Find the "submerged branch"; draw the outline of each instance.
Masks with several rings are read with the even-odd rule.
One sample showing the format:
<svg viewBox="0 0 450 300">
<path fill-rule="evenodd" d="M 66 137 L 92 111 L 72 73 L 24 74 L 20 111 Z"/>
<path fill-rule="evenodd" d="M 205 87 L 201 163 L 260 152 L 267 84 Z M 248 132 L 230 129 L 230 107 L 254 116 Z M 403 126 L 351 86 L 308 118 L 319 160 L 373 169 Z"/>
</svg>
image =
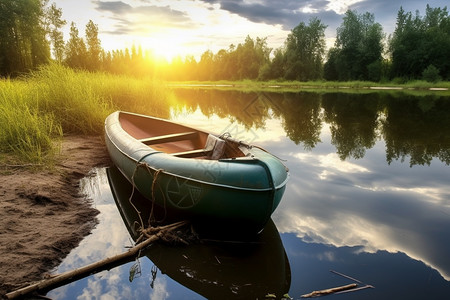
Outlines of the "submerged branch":
<svg viewBox="0 0 450 300">
<path fill-rule="evenodd" d="M 353 283 L 347 285 L 333 288 L 322 290 L 316 291 L 310 292 L 312 293 L 302 295 L 301 298 L 307 298 L 318 297 L 344 291 L 353 289 L 357 287 L 357 284 Z"/>
<path fill-rule="evenodd" d="M 189 222 L 184 221 L 152 229 L 152 235 L 147 239 L 131 248 L 126 252 L 120 254 L 88 265 L 74 270 L 63 273 L 30 285 L 7 294 L 5 295 L 9 299 L 15 299 L 39 291 L 47 291 L 55 288 L 75 281 L 101 271 L 110 269 L 124 262 L 130 261 L 134 260 L 136 256 L 138 256 L 140 251 L 144 249 L 152 243 L 160 239 L 164 239 L 165 234 L 171 234 L 171 232 L 187 224 Z"/>
</svg>

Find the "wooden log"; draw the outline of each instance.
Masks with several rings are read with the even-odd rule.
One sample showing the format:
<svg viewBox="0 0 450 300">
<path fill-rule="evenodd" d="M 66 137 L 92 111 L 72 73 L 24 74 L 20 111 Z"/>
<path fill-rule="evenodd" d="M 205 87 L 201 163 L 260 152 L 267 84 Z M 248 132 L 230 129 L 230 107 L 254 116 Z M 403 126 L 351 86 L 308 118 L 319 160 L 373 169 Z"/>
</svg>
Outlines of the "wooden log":
<svg viewBox="0 0 450 300">
<path fill-rule="evenodd" d="M 147 239 L 131 248 L 126 252 L 120 254 L 88 265 L 83 267 L 50 277 L 50 278 L 37 282 L 25 287 L 6 294 L 7 299 L 15 299 L 29 294 L 34 292 L 47 291 L 72 282 L 104 270 L 108 270 L 125 262 L 134 260 L 139 254 L 139 252 L 154 242 L 158 240 L 165 234 L 187 224 L 186 220 L 176 223 L 152 229 L 153 235 Z"/>
<path fill-rule="evenodd" d="M 323 290 L 316 291 L 310 292 L 312 293 L 302 295 L 301 298 L 309 298 L 323 296 L 339 292 L 356 288 L 357 286 L 356 282 L 348 285 L 332 288 Z"/>
</svg>

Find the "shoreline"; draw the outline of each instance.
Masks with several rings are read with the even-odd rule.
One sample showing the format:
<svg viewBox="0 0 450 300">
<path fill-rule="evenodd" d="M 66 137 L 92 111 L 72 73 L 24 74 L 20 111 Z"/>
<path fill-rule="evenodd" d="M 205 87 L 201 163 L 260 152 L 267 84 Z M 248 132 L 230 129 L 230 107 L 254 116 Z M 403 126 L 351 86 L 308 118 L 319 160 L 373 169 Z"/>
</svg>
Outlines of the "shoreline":
<svg viewBox="0 0 450 300">
<path fill-rule="evenodd" d="M 366 90 L 397 91 L 436 92 L 448 92 L 450 89 L 449 82 L 432 83 L 423 81 L 415 81 L 408 83 L 397 83 L 391 82 L 386 83 L 362 81 L 309 81 L 305 82 L 297 81 L 266 81 L 244 80 L 238 81 L 221 80 L 217 81 L 166 81 L 166 85 L 170 88 L 212 88 L 233 89 L 278 90 L 286 89 L 291 91 L 314 90 Z"/>
<path fill-rule="evenodd" d="M 25 168 L 17 168 L 5 167 L 0 178 L 0 263 L 2 271 L 0 275 L 0 295 L 3 300 L 5 294 L 32 282 L 41 280 L 65 258 L 73 248 L 77 246 L 82 239 L 92 231 L 98 223 L 96 217 L 99 212 L 92 206 L 91 200 L 80 194 L 79 185 L 81 177 L 89 176 L 89 171 L 96 167 L 105 167 L 111 164 L 104 142 L 101 136 L 70 135 L 63 137 L 60 157 L 53 170 L 31 171 Z"/>
</svg>

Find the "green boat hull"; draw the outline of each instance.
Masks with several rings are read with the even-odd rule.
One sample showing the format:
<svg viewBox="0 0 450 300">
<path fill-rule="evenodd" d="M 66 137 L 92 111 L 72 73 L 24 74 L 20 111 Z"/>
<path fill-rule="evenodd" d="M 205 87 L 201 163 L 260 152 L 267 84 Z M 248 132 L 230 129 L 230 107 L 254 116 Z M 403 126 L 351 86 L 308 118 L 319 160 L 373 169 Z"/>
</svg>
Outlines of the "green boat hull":
<svg viewBox="0 0 450 300">
<path fill-rule="evenodd" d="M 289 176 L 287 169 L 277 158 L 262 149 L 255 147 L 249 148 L 250 155 L 243 157 L 214 160 L 183 158 L 157 151 L 132 137 L 122 128 L 119 118 L 120 112 L 115 112 L 108 117 L 105 122 L 105 140 L 108 151 L 113 162 L 121 172 L 134 186 L 140 193 L 160 206 L 183 213 L 188 217 L 208 223 L 212 222 L 226 226 L 241 226 L 258 230 L 262 229 L 280 202 Z"/>
<path fill-rule="evenodd" d="M 201 295 L 207 299 L 264 299 L 267 294 L 283 295 L 289 291 L 291 279 L 291 274 L 289 262 L 285 252 L 281 238 L 273 221 L 269 220 L 261 234 L 248 236 L 238 236 L 232 233 L 225 237 L 209 230 L 209 228 L 195 228 L 195 232 L 200 236 L 201 241 L 194 239 L 186 246 L 155 243 L 141 254 L 146 256 L 157 266 L 160 271 L 187 288 Z M 141 235 L 140 227 L 141 219 L 145 226 L 149 226 L 146 222 L 154 211 L 148 205 L 149 201 L 135 190 L 131 199 L 132 187 L 116 167 L 107 168 L 108 181 L 119 211 L 132 238 L 136 241 Z M 155 217 L 161 217 L 157 213 Z M 166 220 L 170 223 L 174 220 Z M 206 234 L 201 231 L 207 230 Z"/>
</svg>

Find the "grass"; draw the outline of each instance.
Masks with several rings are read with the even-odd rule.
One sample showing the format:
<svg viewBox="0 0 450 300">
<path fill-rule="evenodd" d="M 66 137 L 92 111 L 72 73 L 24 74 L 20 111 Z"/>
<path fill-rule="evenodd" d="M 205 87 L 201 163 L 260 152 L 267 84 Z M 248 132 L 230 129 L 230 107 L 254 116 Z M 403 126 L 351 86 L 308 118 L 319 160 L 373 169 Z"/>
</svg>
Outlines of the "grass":
<svg viewBox="0 0 450 300">
<path fill-rule="evenodd" d="M 59 149 L 58 141 L 64 134 L 102 135 L 104 120 L 108 114 L 117 109 L 146 113 L 162 117 L 168 117 L 171 95 L 160 82 L 150 79 L 138 79 L 122 76 L 116 76 L 108 74 L 77 71 L 58 65 L 53 64 L 44 67 L 23 78 L 13 80 L 7 79 L 0 80 L 0 150 L 4 161 L 6 156 L 18 162 L 37 165 L 43 164 L 47 165 L 53 162 Z"/>
<path fill-rule="evenodd" d="M 42 112 L 36 109 L 38 101 L 38 94 L 34 91 L 24 82 L 13 82 L 9 80 L 0 81 L 0 151 L 3 153 L 13 153 L 18 157 L 28 162 L 41 163 L 49 157 L 53 155 L 56 149 L 54 145 L 54 140 L 62 135 L 62 129 L 60 125 L 54 122 L 54 118 L 50 113 Z"/>
</svg>

